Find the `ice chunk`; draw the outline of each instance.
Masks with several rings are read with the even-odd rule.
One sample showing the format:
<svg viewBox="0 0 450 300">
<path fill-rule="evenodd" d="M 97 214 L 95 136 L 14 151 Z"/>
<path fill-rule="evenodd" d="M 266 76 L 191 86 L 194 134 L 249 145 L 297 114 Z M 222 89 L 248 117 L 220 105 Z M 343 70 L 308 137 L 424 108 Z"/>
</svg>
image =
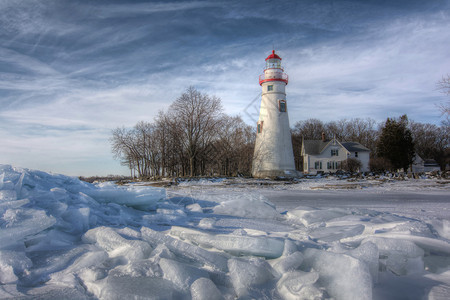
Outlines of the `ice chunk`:
<svg viewBox="0 0 450 300">
<path fill-rule="evenodd" d="M 297 269 L 301 264 L 303 260 L 303 254 L 300 252 L 295 252 L 282 259 L 274 265 L 274 269 L 279 273 L 282 274 L 286 273 L 288 271 Z"/>
<path fill-rule="evenodd" d="M 410 241 L 401 239 L 397 239 L 380 237 L 369 237 L 363 240 L 362 244 L 369 242 L 373 243 L 378 246 L 380 256 L 388 256 L 394 252 L 400 253 L 405 256 L 412 258 L 421 256 L 424 256 L 424 250 L 418 247 L 417 245 Z"/>
<path fill-rule="evenodd" d="M 379 250 L 381 267 L 385 268 L 397 275 L 405 275 L 424 271 L 424 261 L 423 263 L 424 250 L 419 247 L 414 243 L 410 241 L 402 239 L 398 239 L 382 237 L 369 237 L 362 241 L 362 244 L 369 242 L 376 244 Z M 417 237 L 421 239 L 428 239 L 423 237 Z"/>
<path fill-rule="evenodd" d="M 427 299 L 432 300 L 444 300 L 449 298 L 450 292 L 450 285 L 448 284 L 441 283 L 441 284 L 434 285 L 430 290 L 427 296 Z"/>
<path fill-rule="evenodd" d="M 219 300 L 224 299 L 216 286 L 210 279 L 206 278 L 199 278 L 192 284 L 190 288 L 192 300 Z"/>
<path fill-rule="evenodd" d="M 250 194 L 246 194 L 238 198 L 239 199 L 234 198 L 230 200 L 223 201 L 217 206 L 213 207 L 213 212 L 216 214 L 237 216 L 247 218 L 274 219 L 278 219 L 282 217 L 276 210 L 275 206 L 266 199 L 259 195 Z"/>
<path fill-rule="evenodd" d="M 0 190 L 0 201 L 3 202 L 9 201 L 13 201 L 17 200 L 17 195 L 15 190 Z"/>
<path fill-rule="evenodd" d="M 300 221 L 304 226 L 309 226 L 315 223 L 320 222 L 325 222 L 332 219 L 341 217 L 347 214 L 346 212 L 340 210 L 334 209 L 324 209 L 322 210 L 292 210 L 288 211 L 286 215 L 287 215 L 288 219 L 296 221 Z"/>
<path fill-rule="evenodd" d="M 202 207 L 197 203 L 192 204 L 188 205 L 187 204 L 186 209 L 189 211 L 194 212 L 198 212 L 202 213 L 203 211 Z"/>
<path fill-rule="evenodd" d="M 170 233 L 183 239 L 186 239 L 207 248 L 214 248 L 225 251 L 234 255 L 248 255 L 261 256 L 269 258 L 276 258 L 282 255 L 284 247 L 284 241 L 280 239 L 265 237 L 257 237 L 226 234 L 217 234 L 217 235 L 205 233 L 195 230 L 173 226 Z"/>
<path fill-rule="evenodd" d="M 106 251 L 107 251 L 110 257 L 124 256 L 129 260 L 135 260 L 144 258 L 148 257 L 152 249 L 150 245 L 144 241 L 138 240 L 129 240 L 124 238 L 112 229 L 113 228 L 106 227 L 99 227 L 89 230 L 83 237 L 83 241 L 90 243 L 94 243 Z"/>
<path fill-rule="evenodd" d="M 157 202 L 166 198 L 166 193 L 165 189 L 161 188 L 151 187 L 119 187 L 114 184 L 110 182 L 99 184 L 97 189 L 87 189 L 84 193 L 88 195 L 96 200 L 100 202 L 111 202 L 119 204 L 124 205 L 135 207 L 143 207 L 156 204 Z"/>
<path fill-rule="evenodd" d="M 25 270 L 29 269 L 32 265 L 31 260 L 23 252 L 13 251 L 8 251 L 4 250 L 0 252 L 0 284 L 14 283 L 18 279 L 16 275 L 21 275 Z"/>
<path fill-rule="evenodd" d="M 167 246 L 163 244 L 158 244 L 151 254 L 151 260 L 157 262 L 162 258 L 175 259 L 175 255 L 171 252 Z"/>
<path fill-rule="evenodd" d="M 159 265 L 164 273 L 164 278 L 174 283 L 174 285 L 178 287 L 180 291 L 188 290 L 195 280 L 199 278 L 210 278 L 207 272 L 199 268 L 185 264 L 180 262 L 164 258 L 160 258 Z"/>
<path fill-rule="evenodd" d="M 28 199 L 20 199 L 22 200 L 8 201 L 0 202 L 0 215 L 4 213 L 7 209 L 14 208 L 18 208 L 30 203 L 30 200 Z"/>
<path fill-rule="evenodd" d="M 370 242 L 366 242 L 355 249 L 348 251 L 347 254 L 353 257 L 358 259 L 363 262 L 368 266 L 369 270 L 374 283 L 378 282 L 379 259 L 379 254 L 378 247 L 374 243 Z"/>
<path fill-rule="evenodd" d="M 285 243 L 283 253 L 284 256 L 287 256 L 293 253 L 298 251 L 298 247 L 297 246 L 293 241 L 289 239 L 285 239 Z"/>
<path fill-rule="evenodd" d="M 309 270 L 313 269 L 319 273 L 319 279 L 318 283 L 326 288 L 328 294 L 338 300 L 343 299 L 372 299 L 372 280 L 367 266 L 359 260 L 348 255 L 329 252 L 322 250 L 308 248 L 304 253 L 304 261 L 301 267 L 303 269 Z"/>
<path fill-rule="evenodd" d="M 228 260 L 228 266 L 232 283 L 235 291 L 238 297 L 242 297 L 248 295 L 249 290 L 256 285 L 264 284 L 266 282 L 274 278 L 271 269 L 270 265 L 265 261 L 261 259 L 253 258 L 247 259 L 249 260 L 237 259 L 237 258 Z"/>
<path fill-rule="evenodd" d="M 216 220 L 212 218 L 205 218 L 201 219 L 198 225 L 198 227 L 206 229 L 209 229 L 213 228 L 216 222 Z"/>
<path fill-rule="evenodd" d="M 323 299 L 324 293 L 316 287 L 315 288 L 314 284 L 319 278 L 319 274 L 313 271 L 313 272 L 292 271 L 283 275 L 281 279 L 277 282 L 277 289 L 280 295 L 285 299 Z"/>
<path fill-rule="evenodd" d="M 450 269 L 450 257 L 446 256 L 429 255 L 424 257 L 425 269 L 426 270 L 433 273 L 439 273 L 444 272 Z"/>
<path fill-rule="evenodd" d="M 437 231 L 440 236 L 446 238 L 446 239 L 450 239 L 450 220 L 445 220 L 447 219 L 442 220 L 440 219 L 436 219 L 430 222 L 435 230 Z"/>
<path fill-rule="evenodd" d="M 417 257 L 409 258 L 402 253 L 393 251 L 394 252 L 390 252 L 386 259 L 380 259 L 380 263 L 385 265 L 386 269 L 390 270 L 390 271 L 399 276 L 423 272 L 424 266 L 423 257 Z"/>
<path fill-rule="evenodd" d="M 323 227 L 319 227 L 311 231 L 309 235 L 312 239 L 319 240 L 326 242 L 330 242 L 337 241 L 344 238 L 359 235 L 364 231 L 364 225 L 358 224 L 359 225 L 337 226 Z"/>
<path fill-rule="evenodd" d="M 52 226 L 56 223 L 56 218 L 47 215 L 45 211 L 28 208 L 20 208 L 18 209 L 7 209 L 0 220 L 0 249 L 5 249 L 8 247 L 17 243 L 23 243 L 22 239 L 28 236 L 36 234 Z"/>
<path fill-rule="evenodd" d="M 81 207 L 83 208 L 71 209 L 68 210 L 61 216 L 63 220 L 67 222 L 69 226 L 63 231 L 69 232 L 75 234 L 80 234 L 85 232 L 89 229 L 90 207 Z"/>
<path fill-rule="evenodd" d="M 91 281 L 85 280 L 84 283 L 90 293 L 91 292 L 96 297 L 102 299 L 115 299 L 119 300 L 124 299 L 154 299 L 158 300 L 175 299 L 179 299 L 181 296 L 175 289 L 173 284 L 169 281 L 165 279 L 157 277 L 147 277 L 149 276 L 137 277 L 126 275 L 113 274 L 103 279 L 95 281 Z"/>
<path fill-rule="evenodd" d="M 141 227 L 142 238 L 147 241 L 152 245 L 156 247 L 159 244 L 164 244 L 170 251 L 179 256 L 192 261 L 212 267 L 214 269 L 226 272 L 228 271 L 227 264 L 227 258 L 219 253 L 211 252 L 194 245 L 192 245 L 169 236 L 164 233 L 155 231 L 151 229 L 146 227 Z"/>
<path fill-rule="evenodd" d="M 0 299 L 26 299 L 26 295 L 23 294 L 17 290 L 17 285 L 15 284 L 1 284 L 0 287 Z"/>
<path fill-rule="evenodd" d="M 187 215 L 186 214 L 183 210 L 179 208 L 175 209 L 161 208 L 156 209 L 156 214 L 143 216 L 144 220 L 150 223 L 167 224 L 167 225 L 172 224 L 178 224 L 180 225 L 186 223 L 187 219 Z"/>
</svg>

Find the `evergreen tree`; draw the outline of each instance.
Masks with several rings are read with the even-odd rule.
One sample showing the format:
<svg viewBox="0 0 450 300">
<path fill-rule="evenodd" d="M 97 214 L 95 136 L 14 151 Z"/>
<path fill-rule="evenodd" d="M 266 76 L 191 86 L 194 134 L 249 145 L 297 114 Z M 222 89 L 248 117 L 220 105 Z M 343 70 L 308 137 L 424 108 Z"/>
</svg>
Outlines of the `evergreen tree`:
<svg viewBox="0 0 450 300">
<path fill-rule="evenodd" d="M 402 115 L 398 120 L 388 118 L 384 126 L 381 130 L 377 145 L 377 155 L 388 160 L 391 164 L 394 170 L 402 168 L 406 171 L 413 161 L 414 155 L 414 144 L 411 132 L 408 128 L 408 120 L 406 115 Z"/>
</svg>

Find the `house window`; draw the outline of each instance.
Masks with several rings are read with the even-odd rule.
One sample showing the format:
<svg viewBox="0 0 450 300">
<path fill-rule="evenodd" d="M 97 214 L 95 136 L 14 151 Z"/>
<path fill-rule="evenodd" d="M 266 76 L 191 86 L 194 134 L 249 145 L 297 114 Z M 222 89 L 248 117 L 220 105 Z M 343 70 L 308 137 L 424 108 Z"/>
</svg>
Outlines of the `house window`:
<svg viewBox="0 0 450 300">
<path fill-rule="evenodd" d="M 279 107 L 279 111 L 282 112 L 286 112 L 286 101 L 284 100 L 280 100 L 278 101 Z"/>
<path fill-rule="evenodd" d="M 327 163 L 327 169 L 331 170 L 335 170 L 340 168 L 340 162 L 330 161 L 328 162 Z"/>
<path fill-rule="evenodd" d="M 322 162 L 316 161 L 315 164 L 315 169 L 322 169 Z"/>
<path fill-rule="evenodd" d="M 263 121 L 259 122 L 261 123 L 257 123 L 257 132 L 258 134 L 262 132 L 263 126 Z"/>
<path fill-rule="evenodd" d="M 267 91 L 273 91 L 273 85 L 268 85 L 267 87 Z"/>
<path fill-rule="evenodd" d="M 358 157 L 358 152 L 355 152 L 355 157 Z"/>
<path fill-rule="evenodd" d="M 331 149 L 331 156 L 338 156 L 339 154 L 338 153 L 338 149 Z"/>
</svg>

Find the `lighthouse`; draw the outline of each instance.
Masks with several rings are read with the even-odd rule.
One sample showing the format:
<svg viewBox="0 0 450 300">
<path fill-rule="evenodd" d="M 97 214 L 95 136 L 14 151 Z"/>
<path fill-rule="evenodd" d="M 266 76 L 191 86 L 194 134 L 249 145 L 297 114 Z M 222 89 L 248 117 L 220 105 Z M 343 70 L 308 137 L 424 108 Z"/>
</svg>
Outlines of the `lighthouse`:
<svg viewBox="0 0 450 300">
<path fill-rule="evenodd" d="M 281 57 L 276 54 L 274 49 L 271 54 L 266 58 L 266 66 L 263 73 L 259 78 L 259 83 L 262 89 L 262 94 L 259 118 L 257 124 L 257 129 L 255 147 L 252 168 L 252 175 L 259 178 L 283 176 L 288 177 L 296 176 L 291 135 L 289 124 L 288 111 L 285 88 L 288 83 L 288 77 L 281 65 Z"/>
</svg>

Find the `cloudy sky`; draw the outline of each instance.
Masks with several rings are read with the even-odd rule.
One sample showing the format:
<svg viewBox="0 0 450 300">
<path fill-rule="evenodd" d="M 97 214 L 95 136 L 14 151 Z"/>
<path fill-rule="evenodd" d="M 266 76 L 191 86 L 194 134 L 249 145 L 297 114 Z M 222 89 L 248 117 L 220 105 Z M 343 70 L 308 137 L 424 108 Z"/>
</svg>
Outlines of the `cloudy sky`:
<svg viewBox="0 0 450 300">
<path fill-rule="evenodd" d="M 112 129 L 123 126 L 131 127 L 140 120 L 151 121 L 159 110 L 164 110 L 189 86 L 220 97 L 228 114 L 242 116 L 248 124 L 253 124 L 258 116 L 260 89 L 258 78 L 264 67 L 264 60 L 274 47 L 280 56 L 290 79 L 287 92 L 291 125 L 300 120 L 316 118 L 326 121 L 348 118 L 371 118 L 380 121 L 406 113 L 414 121 L 440 124 L 442 119 L 436 105 L 449 100 L 436 90 L 435 82 L 450 72 L 450 0 L 373 0 L 229 1 L 176 1 L 172 2 L 120 1 L 64 1 L 0 0 L 0 163 L 73 175 L 128 174 L 127 170 L 112 158 L 108 139 Z"/>
</svg>

